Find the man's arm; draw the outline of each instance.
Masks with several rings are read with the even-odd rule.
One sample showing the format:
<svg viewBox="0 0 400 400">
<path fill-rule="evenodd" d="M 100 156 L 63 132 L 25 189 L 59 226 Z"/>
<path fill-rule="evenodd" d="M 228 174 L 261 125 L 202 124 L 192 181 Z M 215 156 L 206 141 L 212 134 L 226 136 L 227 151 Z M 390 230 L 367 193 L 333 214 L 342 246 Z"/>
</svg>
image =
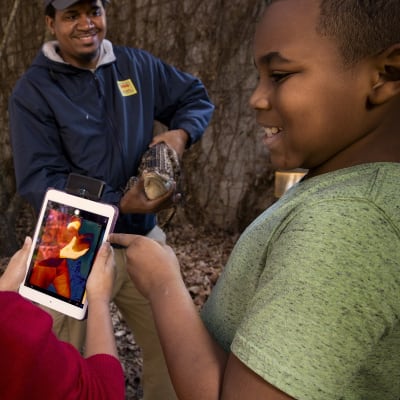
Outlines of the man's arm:
<svg viewBox="0 0 400 400">
<path fill-rule="evenodd" d="M 62 190 L 65 186 L 68 174 L 68 165 L 62 150 L 62 145 L 58 136 L 55 122 L 45 116 L 47 107 L 30 86 L 23 81 L 21 91 L 27 91 L 26 97 L 21 97 L 19 93 L 11 96 L 9 102 L 9 112 L 10 134 L 17 187 L 19 194 L 31 203 L 38 213 L 45 193 L 48 187 Z M 41 114 L 34 110 L 41 109 Z M 36 105 L 31 103 L 37 101 Z"/>
<path fill-rule="evenodd" d="M 85 157 L 78 162 L 81 156 L 82 146 L 79 136 L 69 142 L 69 150 L 67 150 L 62 138 L 64 131 L 69 129 L 56 120 L 56 112 L 51 108 L 43 95 L 35 85 L 26 78 L 21 78 L 9 100 L 9 113 L 10 137 L 12 146 L 14 167 L 18 193 L 30 203 L 39 212 L 44 195 L 49 187 L 61 190 L 65 190 L 68 177 L 71 172 L 84 173 L 91 161 Z M 102 201 L 117 205 L 121 197 L 121 189 L 112 187 L 106 182 L 103 194 Z M 54 89 L 52 93 L 55 103 L 54 108 L 60 107 L 57 103 L 58 90 Z M 87 138 L 83 133 L 82 142 L 87 143 Z M 103 171 L 95 170 L 101 175 Z M 71 147 L 75 153 L 71 155 Z M 91 124 L 90 129 L 95 129 Z M 77 127 L 81 130 L 81 124 Z"/>
<path fill-rule="evenodd" d="M 214 106 L 202 81 L 198 78 L 188 73 L 182 71 L 152 56 L 155 70 L 155 77 L 156 81 L 154 86 L 155 110 L 155 119 L 168 127 L 169 131 L 183 130 L 188 136 L 185 145 L 187 147 L 199 140 L 203 135 L 211 120 L 214 110 Z"/>
</svg>

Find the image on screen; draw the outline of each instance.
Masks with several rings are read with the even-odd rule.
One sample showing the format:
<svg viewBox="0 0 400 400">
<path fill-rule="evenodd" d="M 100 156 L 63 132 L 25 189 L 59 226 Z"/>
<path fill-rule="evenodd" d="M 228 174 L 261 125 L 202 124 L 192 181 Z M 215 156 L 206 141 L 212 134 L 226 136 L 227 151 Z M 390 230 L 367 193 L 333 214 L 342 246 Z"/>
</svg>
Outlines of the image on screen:
<svg viewBox="0 0 400 400">
<path fill-rule="evenodd" d="M 83 210 L 61 204 L 53 201 L 48 201 L 43 220 L 35 247 L 32 260 L 25 284 L 30 287 L 83 308 L 86 282 L 93 262 L 103 238 L 108 218 Z"/>
</svg>

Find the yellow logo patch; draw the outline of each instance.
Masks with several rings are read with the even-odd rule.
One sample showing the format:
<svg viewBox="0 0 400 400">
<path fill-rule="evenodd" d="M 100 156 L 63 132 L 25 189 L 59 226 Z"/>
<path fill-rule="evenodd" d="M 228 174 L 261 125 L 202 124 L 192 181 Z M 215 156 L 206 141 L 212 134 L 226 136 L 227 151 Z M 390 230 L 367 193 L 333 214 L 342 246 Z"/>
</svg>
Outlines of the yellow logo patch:
<svg viewBox="0 0 400 400">
<path fill-rule="evenodd" d="M 137 90 L 134 85 L 130 78 L 126 80 L 122 81 L 118 81 L 118 86 L 123 97 L 135 95 L 137 92 Z"/>
</svg>

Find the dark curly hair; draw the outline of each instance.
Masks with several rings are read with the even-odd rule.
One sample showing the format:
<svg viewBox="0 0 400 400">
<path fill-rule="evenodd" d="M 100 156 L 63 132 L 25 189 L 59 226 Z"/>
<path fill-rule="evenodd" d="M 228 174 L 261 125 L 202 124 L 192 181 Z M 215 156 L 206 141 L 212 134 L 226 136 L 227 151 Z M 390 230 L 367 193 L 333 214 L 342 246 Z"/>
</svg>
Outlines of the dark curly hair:
<svg viewBox="0 0 400 400">
<path fill-rule="evenodd" d="M 400 0 L 320 0 L 320 15 L 316 30 L 320 35 L 333 38 L 337 43 L 345 64 L 350 65 L 369 56 L 375 55 L 393 45 L 400 42 Z M 266 0 L 267 6 L 279 0 Z"/>
</svg>

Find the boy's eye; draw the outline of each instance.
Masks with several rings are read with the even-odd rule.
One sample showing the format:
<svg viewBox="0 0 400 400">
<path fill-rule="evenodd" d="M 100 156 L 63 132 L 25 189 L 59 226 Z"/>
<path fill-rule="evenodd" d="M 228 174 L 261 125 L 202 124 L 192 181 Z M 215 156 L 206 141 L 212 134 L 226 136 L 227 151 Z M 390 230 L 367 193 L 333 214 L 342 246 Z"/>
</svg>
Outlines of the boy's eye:
<svg viewBox="0 0 400 400">
<path fill-rule="evenodd" d="M 269 75 L 271 80 L 277 83 L 280 82 L 281 82 L 286 78 L 292 74 L 288 72 L 282 72 L 276 71 L 274 72 L 273 72 Z"/>
</svg>

